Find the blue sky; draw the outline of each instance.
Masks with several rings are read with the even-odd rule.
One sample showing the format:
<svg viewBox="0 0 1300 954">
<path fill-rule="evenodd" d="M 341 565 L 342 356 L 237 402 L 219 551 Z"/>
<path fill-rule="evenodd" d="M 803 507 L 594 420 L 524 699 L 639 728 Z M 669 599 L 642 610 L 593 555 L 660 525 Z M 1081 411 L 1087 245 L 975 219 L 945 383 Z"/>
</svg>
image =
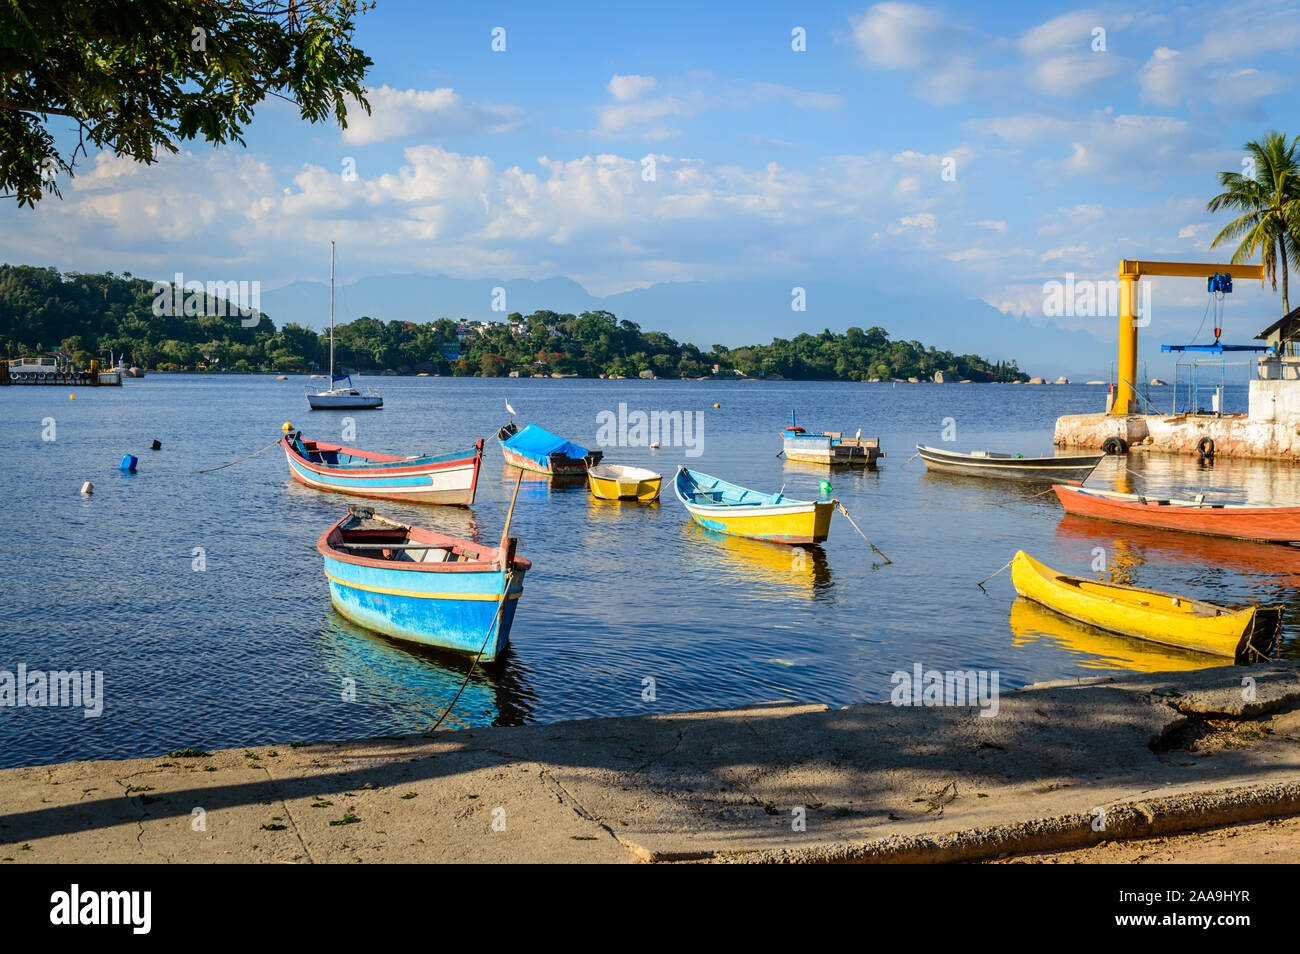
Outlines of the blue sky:
<svg viewBox="0 0 1300 954">
<path fill-rule="evenodd" d="M 1112 279 L 1119 258 L 1226 260 L 1230 252 L 1207 245 L 1225 219 L 1204 213 L 1219 169 L 1240 170 L 1242 143 L 1273 128 L 1300 134 L 1296 95 L 1300 10 L 1288 3 L 1110 5 L 845 3 L 839 4 L 716 3 L 451 5 L 382 0 L 360 19 L 358 43 L 376 61 L 369 79 L 374 112 L 345 130 L 302 123 L 287 103 L 264 103 L 244 149 L 196 144 L 150 168 L 93 154 L 59 200 L 45 200 L 35 212 L 4 207 L 0 258 L 70 270 L 128 270 L 144 276 L 260 280 L 268 290 L 297 279 L 324 279 L 328 240 L 338 239 L 342 278 L 413 271 L 508 279 L 568 276 L 600 295 L 669 281 L 855 282 L 897 293 L 916 288 L 983 300 L 1009 315 L 1042 323 L 1042 284 L 1071 271 L 1081 278 Z M 1205 297 L 1202 283 L 1158 283 L 1156 302 L 1200 319 Z M 1272 316 L 1281 305 L 1239 284 L 1238 314 Z M 505 28 L 505 52 L 491 50 L 496 27 Z M 806 51 L 791 49 L 796 27 L 805 31 Z M 646 156 L 655 159 L 654 181 L 643 177 Z M 1110 322 L 1093 323 L 1099 336 L 1114 336 Z"/>
</svg>

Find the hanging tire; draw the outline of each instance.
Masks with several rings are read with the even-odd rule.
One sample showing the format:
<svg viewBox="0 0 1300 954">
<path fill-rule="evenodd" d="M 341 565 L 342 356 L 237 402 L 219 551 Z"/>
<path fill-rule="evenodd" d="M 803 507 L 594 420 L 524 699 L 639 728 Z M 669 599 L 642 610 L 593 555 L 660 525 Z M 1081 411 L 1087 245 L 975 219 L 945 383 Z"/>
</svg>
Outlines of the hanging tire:
<svg viewBox="0 0 1300 954">
<path fill-rule="evenodd" d="M 1207 436 L 1200 439 L 1196 447 L 1198 458 L 1213 458 L 1215 454 L 1215 443 L 1213 439 Z"/>
<path fill-rule="evenodd" d="M 1120 455 L 1127 454 L 1129 449 L 1128 443 L 1122 438 L 1112 436 L 1106 439 L 1103 443 L 1101 448 L 1103 452 L 1108 455 Z"/>
</svg>

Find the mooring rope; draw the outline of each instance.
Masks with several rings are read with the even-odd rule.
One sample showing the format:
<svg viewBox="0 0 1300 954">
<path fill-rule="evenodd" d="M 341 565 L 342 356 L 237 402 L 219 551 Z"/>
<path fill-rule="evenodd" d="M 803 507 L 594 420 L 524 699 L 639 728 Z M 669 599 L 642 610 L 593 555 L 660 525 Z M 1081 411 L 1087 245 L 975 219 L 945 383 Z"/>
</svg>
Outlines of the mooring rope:
<svg viewBox="0 0 1300 954">
<path fill-rule="evenodd" d="M 983 590 L 984 588 L 983 584 L 992 579 L 1012 565 L 1011 561 L 1009 561 L 996 571 L 978 583 L 976 585 Z"/>
<path fill-rule="evenodd" d="M 465 677 L 456 693 L 431 727 L 425 730 L 426 734 L 433 733 L 442 723 L 455 705 L 469 681 L 493 633 L 497 629 L 502 611 L 508 598 L 510 587 L 514 577 L 513 567 L 506 571 L 504 590 L 495 614 L 488 628 L 485 638 L 466 673 Z"/>
<path fill-rule="evenodd" d="M 857 532 L 868 544 L 874 552 L 880 556 L 885 562 L 885 564 L 892 564 L 893 561 L 884 554 L 861 530 L 849 514 L 842 504 L 837 501 L 836 506 Z"/>
<path fill-rule="evenodd" d="M 508 535 L 519 490 L 522 482 L 523 470 L 519 470 L 510 508 L 505 517 L 505 523 L 498 553 L 502 559 L 505 578 L 503 593 L 493 618 L 488 627 L 484 640 L 474 658 L 456 694 L 444 709 L 433 726 L 426 730 L 426 734 L 434 732 L 453 708 L 469 681 L 493 633 L 497 629 L 501 615 L 509 595 L 511 584 L 514 578 L 513 555 L 508 550 Z M 503 565 L 508 557 L 512 559 L 510 565 Z"/>
<path fill-rule="evenodd" d="M 281 439 L 277 439 L 263 448 L 237 460 L 215 467 L 196 471 L 201 474 L 220 470 L 256 456 L 261 453 L 279 444 Z"/>
</svg>

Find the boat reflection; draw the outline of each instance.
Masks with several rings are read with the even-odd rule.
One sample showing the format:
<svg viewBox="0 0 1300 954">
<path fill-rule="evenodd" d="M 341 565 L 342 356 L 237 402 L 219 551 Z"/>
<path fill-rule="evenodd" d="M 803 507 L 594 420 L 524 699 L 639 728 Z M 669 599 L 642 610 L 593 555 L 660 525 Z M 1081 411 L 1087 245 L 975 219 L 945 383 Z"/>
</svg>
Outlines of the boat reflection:
<svg viewBox="0 0 1300 954">
<path fill-rule="evenodd" d="M 1011 607 L 1009 621 L 1013 644 L 1020 648 L 1042 642 L 1063 650 L 1072 657 L 1075 664 L 1085 669 L 1145 672 L 1169 672 L 1232 665 L 1230 658 L 1183 651 L 1118 635 L 1078 623 L 1022 597 L 1017 597 Z"/>
<path fill-rule="evenodd" d="M 1292 506 L 1300 496 L 1300 469 L 1288 462 L 1225 457 L 1215 457 L 1212 468 L 1199 463 L 1194 455 L 1154 454 L 1131 454 L 1104 459 L 1086 483 L 1091 486 L 1154 497 L 1184 497 L 1203 492 L 1215 503 L 1242 503 L 1258 506 Z"/>
<path fill-rule="evenodd" d="M 402 731 L 415 732 L 430 727 L 456 695 L 469 670 L 469 680 L 442 724 L 446 729 L 490 725 L 521 725 L 531 719 L 533 698 L 527 687 L 527 667 L 512 648 L 493 667 L 472 666 L 471 659 L 388 638 L 354 624 L 330 608 L 317 635 L 325 666 L 341 680 L 353 678 L 358 701 L 385 709 Z"/>
<path fill-rule="evenodd" d="M 714 532 L 691 522 L 683 524 L 683 555 L 692 565 L 691 572 L 712 575 L 749 588 L 757 595 L 783 597 L 800 601 L 813 600 L 832 602 L 833 579 L 829 562 L 822 547 L 814 545 L 793 547 Z"/>
<path fill-rule="evenodd" d="M 1045 493 L 1045 484 L 1026 481 L 1003 479 L 991 479 L 983 476 L 953 473 L 926 468 L 923 477 L 927 484 L 948 485 L 953 491 L 968 495 L 974 491 L 983 490 L 988 497 L 997 497 L 999 502 L 1008 500 L 1012 502 L 1020 500 L 1041 502 L 1044 507 L 1060 508 L 1053 494 Z"/>
<path fill-rule="evenodd" d="M 869 477 L 878 479 L 880 475 L 880 461 L 870 464 L 863 462 L 838 462 L 834 464 L 827 462 L 799 461 L 783 458 L 783 470 L 787 472 L 798 472 L 821 478 L 832 476 L 840 479 Z"/>
<path fill-rule="evenodd" d="M 543 499 L 554 493 L 588 492 L 586 475 L 562 476 L 547 475 L 538 472 L 518 469 L 507 465 L 503 466 L 500 479 L 496 487 L 492 488 L 498 500 L 504 498 L 507 506 L 517 481 L 522 476 L 519 485 L 519 499 Z"/>
<path fill-rule="evenodd" d="M 1108 564 L 1119 563 L 1131 569 L 1165 555 L 1194 566 L 1202 577 L 1211 582 L 1228 570 L 1240 571 L 1248 574 L 1245 583 L 1293 587 L 1300 586 L 1300 549 L 1273 544 L 1191 534 L 1097 520 L 1064 513 L 1057 526 L 1057 537 L 1077 544 L 1088 553 L 1093 546 L 1104 546 L 1108 551 Z M 1109 582 L 1129 582 L 1129 579 L 1116 579 Z"/>
<path fill-rule="evenodd" d="M 590 522 L 601 524 L 619 522 L 657 514 L 660 508 L 660 501 L 644 502 L 624 499 L 612 500 L 600 499 L 588 493 L 588 508 L 587 517 Z"/>
</svg>

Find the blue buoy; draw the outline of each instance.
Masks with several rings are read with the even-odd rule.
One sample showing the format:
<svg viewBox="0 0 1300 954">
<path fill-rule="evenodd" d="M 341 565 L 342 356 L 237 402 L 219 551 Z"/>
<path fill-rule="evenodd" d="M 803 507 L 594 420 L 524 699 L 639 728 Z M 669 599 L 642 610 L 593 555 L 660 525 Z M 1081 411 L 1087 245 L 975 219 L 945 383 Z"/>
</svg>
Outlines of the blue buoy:
<svg viewBox="0 0 1300 954">
<path fill-rule="evenodd" d="M 122 457 L 119 469 L 123 471 L 135 472 L 138 461 L 134 455 L 127 454 Z"/>
</svg>

